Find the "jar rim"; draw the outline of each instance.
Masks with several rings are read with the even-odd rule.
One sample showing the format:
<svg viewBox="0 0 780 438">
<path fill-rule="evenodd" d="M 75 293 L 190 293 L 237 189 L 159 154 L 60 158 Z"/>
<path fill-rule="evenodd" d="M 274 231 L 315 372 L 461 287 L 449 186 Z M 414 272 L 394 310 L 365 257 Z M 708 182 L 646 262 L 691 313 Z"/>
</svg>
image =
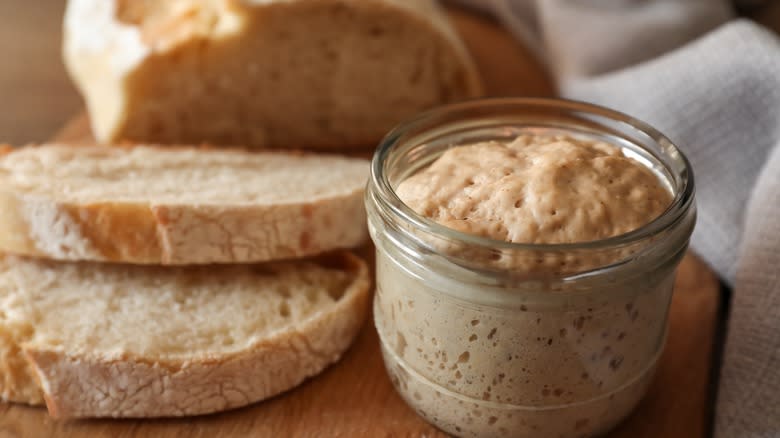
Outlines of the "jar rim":
<svg viewBox="0 0 780 438">
<path fill-rule="evenodd" d="M 370 185 L 375 194 L 374 199 L 393 214 L 423 232 L 476 248 L 490 250 L 558 252 L 562 251 L 599 250 L 635 244 L 666 230 L 683 220 L 694 201 L 695 189 L 693 169 L 687 157 L 672 141 L 659 131 L 648 124 L 624 113 L 601 106 L 576 100 L 553 98 L 502 97 L 469 100 L 443 106 L 421 113 L 397 126 L 386 135 L 377 148 L 372 160 L 370 172 Z M 682 165 L 682 187 L 675 191 L 673 200 L 664 212 L 646 224 L 629 232 L 597 240 L 566 243 L 529 243 L 511 242 L 470 234 L 447 227 L 417 213 L 403 202 L 392 187 L 385 168 L 385 162 L 395 149 L 404 144 L 402 139 L 407 133 L 423 127 L 430 121 L 443 116 L 480 109 L 501 109 L 516 109 L 565 110 L 604 118 L 645 135 L 656 143 L 669 149 L 669 154 Z"/>
</svg>

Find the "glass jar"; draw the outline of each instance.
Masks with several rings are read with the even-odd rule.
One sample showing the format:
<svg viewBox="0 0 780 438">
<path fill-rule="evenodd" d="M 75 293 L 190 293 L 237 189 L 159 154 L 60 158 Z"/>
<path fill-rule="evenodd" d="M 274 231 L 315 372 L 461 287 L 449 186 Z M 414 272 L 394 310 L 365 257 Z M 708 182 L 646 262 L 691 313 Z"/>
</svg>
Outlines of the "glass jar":
<svg viewBox="0 0 780 438">
<path fill-rule="evenodd" d="M 375 154 L 366 199 L 370 232 L 376 247 L 377 287 L 373 310 L 386 367 L 397 392 L 425 419 L 449 433 L 462 436 L 579 437 L 602 434 L 628 415 L 646 392 L 664 345 L 675 271 L 685 253 L 695 222 L 694 183 L 690 165 L 678 148 L 653 128 L 621 113 L 578 102 L 542 99 L 489 99 L 453 105 L 426 113 L 390 132 Z M 517 244 L 466 234 L 440 225 L 411 211 L 394 192 L 400 182 L 431 163 L 448 148 L 490 140 L 510 141 L 521 133 L 556 133 L 609 142 L 656 173 L 673 194 L 673 202 L 661 216 L 633 232 L 597 241 L 567 244 Z"/>
</svg>

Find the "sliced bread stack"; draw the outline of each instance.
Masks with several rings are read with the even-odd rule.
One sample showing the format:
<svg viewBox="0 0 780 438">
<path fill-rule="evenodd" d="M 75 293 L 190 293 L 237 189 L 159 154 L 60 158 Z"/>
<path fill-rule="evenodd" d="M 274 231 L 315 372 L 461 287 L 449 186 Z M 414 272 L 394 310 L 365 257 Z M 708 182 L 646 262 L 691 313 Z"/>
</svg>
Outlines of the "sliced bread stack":
<svg viewBox="0 0 780 438">
<path fill-rule="evenodd" d="M 366 314 L 370 280 L 365 262 L 345 251 L 367 240 L 362 194 L 369 170 L 366 160 L 263 149 L 340 150 L 374 146 L 393 125 L 423 109 L 481 94 L 480 80 L 464 46 L 434 0 L 69 0 L 65 16 L 64 59 L 70 73 L 86 101 L 94 134 L 101 143 L 136 143 L 127 147 L 52 145 L 0 151 L 0 399 L 31 404 L 45 403 L 53 417 L 150 417 L 195 415 L 239 407 L 288 390 L 337 360 L 352 342 Z M 140 145 L 139 144 L 203 144 L 247 146 L 250 150 Z"/>
<path fill-rule="evenodd" d="M 32 404 L 46 403 L 50 414 L 58 418 L 183 416 L 209 413 L 246 405 L 290 389 L 337 360 L 354 339 L 366 315 L 370 279 L 364 262 L 342 249 L 360 245 L 366 236 L 362 194 L 368 171 L 367 161 L 342 157 L 292 153 L 140 146 L 111 148 L 96 146 L 47 145 L 4 150 L 0 156 L 0 257 L 0 396 L 3 400 Z"/>
</svg>

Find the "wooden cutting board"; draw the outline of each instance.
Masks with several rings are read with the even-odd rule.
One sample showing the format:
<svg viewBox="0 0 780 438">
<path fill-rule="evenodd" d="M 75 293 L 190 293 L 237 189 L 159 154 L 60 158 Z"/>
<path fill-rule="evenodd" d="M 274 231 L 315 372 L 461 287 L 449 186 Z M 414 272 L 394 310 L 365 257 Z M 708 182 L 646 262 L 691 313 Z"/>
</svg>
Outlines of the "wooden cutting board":
<svg viewBox="0 0 780 438">
<path fill-rule="evenodd" d="M 289 437 L 437 437 L 445 435 L 423 421 L 395 393 L 382 365 L 377 336 L 372 322 L 368 321 L 354 345 L 338 364 L 294 390 L 265 402 L 225 413 L 194 418 L 142 421 L 118 420 L 56 421 L 49 418 L 44 409 L 0 403 L 0 437 L 92 437 L 96 438 L 141 437 L 246 437 L 250 436 Z M 644 401 L 630 418 L 609 436 L 613 438 L 641 438 L 645 437 L 694 438 L 704 437 L 708 429 L 710 367 L 719 305 L 719 282 L 705 265 L 693 255 L 687 255 L 680 268 L 670 315 L 671 322 L 669 338 L 655 381 Z M 451 15 L 477 60 L 491 95 L 523 95 L 548 96 L 554 93 L 550 78 L 527 51 L 490 19 L 453 9 Z M 64 141 L 90 141 L 91 137 L 86 119 L 83 115 L 73 120 L 55 139 Z M 370 249 L 364 251 L 370 259 Z"/>
</svg>

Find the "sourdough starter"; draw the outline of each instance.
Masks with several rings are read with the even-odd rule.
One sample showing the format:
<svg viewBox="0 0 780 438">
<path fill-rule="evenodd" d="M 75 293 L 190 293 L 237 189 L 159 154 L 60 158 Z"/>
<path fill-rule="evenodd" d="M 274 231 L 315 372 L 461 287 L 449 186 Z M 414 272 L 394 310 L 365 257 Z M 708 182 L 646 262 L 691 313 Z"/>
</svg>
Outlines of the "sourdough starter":
<svg viewBox="0 0 780 438">
<path fill-rule="evenodd" d="M 377 260 L 377 289 L 375 316 L 387 368 L 398 391 L 419 414 L 450 433 L 463 436 L 552 437 L 583 437 L 603 433 L 631 412 L 646 391 L 665 340 L 667 313 L 673 285 L 673 267 L 639 270 L 634 278 L 590 280 L 546 290 L 543 282 L 518 285 L 516 291 L 494 285 L 474 286 L 428 270 L 425 266 L 403 267 L 391 256 L 379 250 Z M 416 213 L 455 230 L 501 241 L 519 243 L 554 244 L 596 241 L 635 230 L 662 214 L 671 202 L 671 192 L 652 171 L 611 145 L 564 136 L 523 135 L 511 142 L 489 142 L 451 148 L 431 165 L 400 183 L 395 192 Z M 589 262 L 572 253 L 549 264 L 506 258 L 492 261 L 498 268 L 524 272 L 561 274 L 561 266 L 588 267 Z M 483 296 L 509 295 L 505 305 L 479 304 Z M 547 292 L 550 300 L 523 299 Z"/>
</svg>

